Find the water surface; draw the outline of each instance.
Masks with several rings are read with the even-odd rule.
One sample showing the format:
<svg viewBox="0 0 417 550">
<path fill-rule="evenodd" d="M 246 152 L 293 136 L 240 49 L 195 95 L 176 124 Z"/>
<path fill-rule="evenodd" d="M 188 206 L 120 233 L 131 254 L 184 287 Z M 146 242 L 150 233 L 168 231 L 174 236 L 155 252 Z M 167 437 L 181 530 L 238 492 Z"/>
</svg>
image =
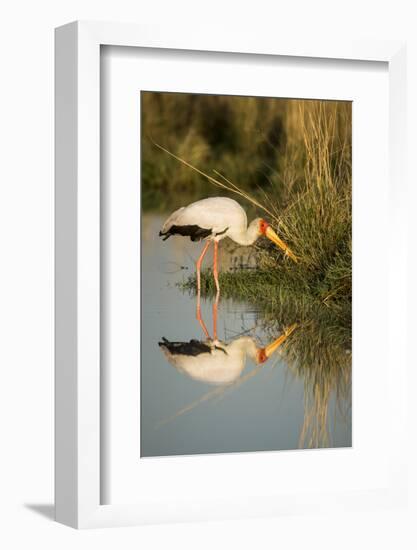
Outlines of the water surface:
<svg viewBox="0 0 417 550">
<path fill-rule="evenodd" d="M 325 440 L 310 446 L 299 439 L 308 414 L 306 403 L 311 396 L 302 377 L 295 376 L 279 349 L 265 363 L 257 364 L 255 355 L 247 352 L 242 370 L 236 369 L 236 361 L 227 369 L 222 364 L 213 376 L 214 367 L 198 364 L 200 355 L 195 356 L 192 369 L 187 370 L 170 362 L 160 344 L 165 341 L 188 343 L 193 340 L 202 344 L 210 342 L 196 318 L 196 297 L 182 291 L 177 284 L 193 274 L 195 260 L 201 251 L 201 245 L 182 237 L 172 237 L 164 243 L 157 235 L 164 217 L 144 214 L 142 224 L 142 267 L 141 438 L 141 457 L 210 453 L 297 449 L 304 446 L 341 447 L 351 446 L 351 426 L 350 403 L 330 393 L 326 411 Z M 263 329 L 262 317 L 253 304 L 219 298 L 217 313 L 217 337 L 226 351 L 229 345 L 251 348 L 249 340 L 254 342 L 252 351 L 266 346 L 285 329 L 277 320 L 275 336 Z M 213 300 L 201 300 L 201 314 L 210 336 L 213 337 Z M 222 269 L 229 269 L 241 259 L 236 253 L 230 254 L 222 248 Z M 218 355 L 229 361 L 233 354 L 219 350 Z M 211 256 L 207 254 L 204 265 L 211 265 Z"/>
</svg>

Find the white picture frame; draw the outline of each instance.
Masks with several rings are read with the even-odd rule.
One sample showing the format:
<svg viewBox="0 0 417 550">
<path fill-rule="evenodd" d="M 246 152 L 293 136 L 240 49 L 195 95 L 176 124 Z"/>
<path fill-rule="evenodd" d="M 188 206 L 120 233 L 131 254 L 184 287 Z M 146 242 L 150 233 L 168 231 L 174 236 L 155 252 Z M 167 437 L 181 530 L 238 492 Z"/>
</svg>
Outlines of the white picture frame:
<svg viewBox="0 0 417 550">
<path fill-rule="evenodd" d="M 163 512 L 150 503 L 146 510 L 133 504 L 100 504 L 101 423 L 100 394 L 100 47 L 104 45 L 286 56 L 302 58 L 323 58 L 339 60 L 378 61 L 389 63 L 390 189 L 393 210 L 390 222 L 390 245 L 396 247 L 395 279 L 405 281 L 405 250 L 400 243 L 405 243 L 404 196 L 405 106 L 405 46 L 402 42 L 372 41 L 351 42 L 299 41 L 288 42 L 275 37 L 259 35 L 248 37 L 237 31 L 213 35 L 210 29 L 195 29 L 183 34 L 172 29 L 108 23 L 75 22 L 56 29 L 56 401 L 56 520 L 77 528 L 127 525 L 164 520 L 218 518 L 245 515 L 245 507 L 236 507 L 231 513 L 226 506 L 216 506 L 215 514 L 209 505 L 203 506 L 195 513 L 179 512 L 171 502 Z M 289 494 L 281 501 L 264 499 L 263 507 L 257 503 L 258 515 L 292 511 L 300 512 L 320 509 L 370 506 L 382 503 L 392 505 L 403 500 L 405 493 L 403 429 L 405 409 L 400 397 L 404 395 L 406 366 L 405 353 L 405 292 L 389 302 L 390 315 L 397 320 L 396 327 L 390 326 L 397 344 L 395 376 L 390 376 L 390 389 L 395 397 L 388 406 L 396 407 L 395 422 L 399 423 L 394 451 L 389 454 L 390 475 L 384 487 L 354 494 Z"/>
</svg>

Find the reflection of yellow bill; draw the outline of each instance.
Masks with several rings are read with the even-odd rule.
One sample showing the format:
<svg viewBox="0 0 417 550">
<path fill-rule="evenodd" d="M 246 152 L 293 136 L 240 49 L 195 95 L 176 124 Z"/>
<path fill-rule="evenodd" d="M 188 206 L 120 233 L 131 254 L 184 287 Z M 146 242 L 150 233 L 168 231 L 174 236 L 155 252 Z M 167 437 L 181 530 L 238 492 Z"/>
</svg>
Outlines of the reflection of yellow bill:
<svg viewBox="0 0 417 550">
<path fill-rule="evenodd" d="M 292 333 L 297 327 L 297 323 L 295 323 L 284 330 L 283 334 L 279 337 L 273 342 L 264 348 L 258 351 L 257 362 L 262 363 L 266 361 L 285 341 Z"/>
<path fill-rule="evenodd" d="M 273 229 L 269 226 L 267 228 L 265 233 L 266 237 L 270 239 L 275 244 L 284 251 L 286 255 L 290 257 L 293 261 L 298 262 L 297 258 L 292 252 L 289 248 L 278 236 Z"/>
<path fill-rule="evenodd" d="M 290 335 L 295 329 L 297 326 L 296 322 L 295 324 L 291 325 L 288 329 L 285 329 L 283 334 L 272 343 L 268 345 L 265 349 L 265 353 L 268 359 L 276 350 Z"/>
</svg>

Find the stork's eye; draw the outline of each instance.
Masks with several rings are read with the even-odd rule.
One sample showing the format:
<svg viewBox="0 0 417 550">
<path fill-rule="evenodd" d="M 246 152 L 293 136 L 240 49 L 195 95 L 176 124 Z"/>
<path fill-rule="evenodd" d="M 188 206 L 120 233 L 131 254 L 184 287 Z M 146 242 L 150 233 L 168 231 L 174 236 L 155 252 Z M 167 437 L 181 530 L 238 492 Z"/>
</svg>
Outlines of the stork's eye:
<svg viewBox="0 0 417 550">
<path fill-rule="evenodd" d="M 268 224 L 265 220 L 261 220 L 260 223 L 259 228 L 260 226 L 260 232 L 263 234 L 265 234 L 266 230 L 267 230 Z"/>
<path fill-rule="evenodd" d="M 257 353 L 257 363 L 260 364 L 265 363 L 268 358 L 264 349 L 260 349 Z"/>
</svg>

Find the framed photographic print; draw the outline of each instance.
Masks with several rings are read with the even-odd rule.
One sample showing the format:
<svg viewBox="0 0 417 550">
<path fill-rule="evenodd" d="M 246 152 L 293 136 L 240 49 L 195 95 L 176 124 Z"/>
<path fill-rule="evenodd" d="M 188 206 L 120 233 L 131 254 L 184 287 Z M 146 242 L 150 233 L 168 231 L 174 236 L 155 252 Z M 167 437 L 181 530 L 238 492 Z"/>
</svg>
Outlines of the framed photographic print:
<svg viewBox="0 0 417 550">
<path fill-rule="evenodd" d="M 405 257 L 402 249 L 404 108 L 404 44 L 384 41 L 327 43 L 295 42 L 259 36 L 249 41 L 241 34 L 220 33 L 215 38 L 203 29 L 183 33 L 128 25 L 76 22 L 56 30 L 56 520 L 78 528 L 168 521 L 265 516 L 284 512 L 399 504 L 404 498 L 405 295 L 398 293 L 399 281 L 405 281 Z M 387 266 L 382 259 L 395 253 L 397 261 Z"/>
</svg>

